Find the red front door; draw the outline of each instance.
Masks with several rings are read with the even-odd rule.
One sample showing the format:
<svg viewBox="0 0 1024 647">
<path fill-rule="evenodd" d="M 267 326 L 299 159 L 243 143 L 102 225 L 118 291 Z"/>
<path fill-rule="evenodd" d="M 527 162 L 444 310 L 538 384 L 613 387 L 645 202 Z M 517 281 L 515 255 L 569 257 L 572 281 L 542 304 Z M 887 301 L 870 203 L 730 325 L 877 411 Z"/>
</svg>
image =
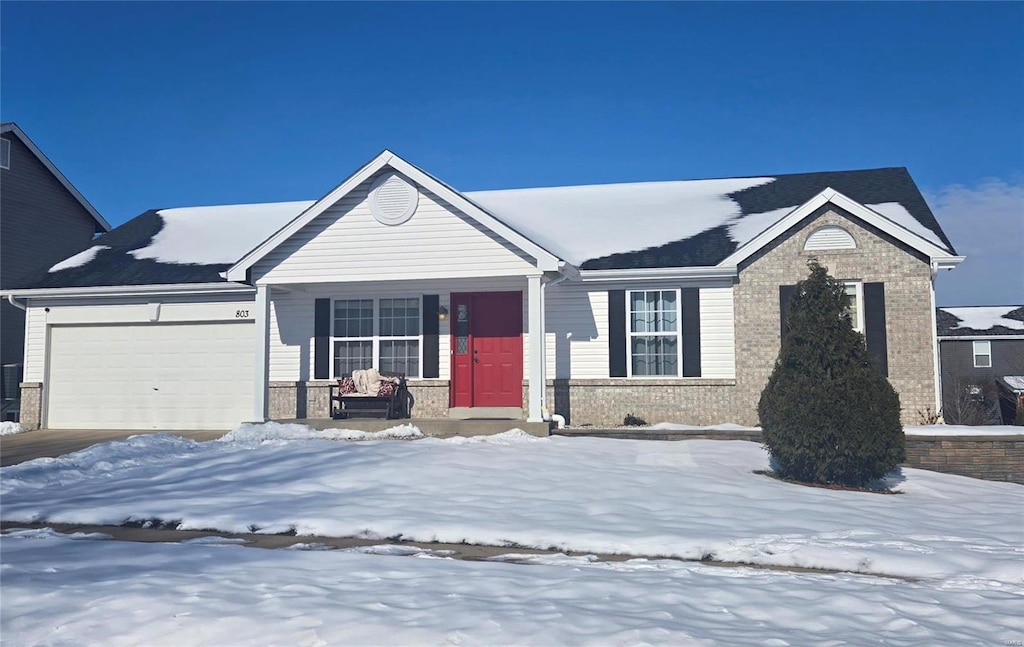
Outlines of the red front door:
<svg viewBox="0 0 1024 647">
<path fill-rule="evenodd" d="M 452 368 L 451 405 L 455 407 L 522 407 L 523 353 L 522 341 L 523 323 L 521 292 L 491 292 L 487 293 L 454 293 L 451 297 L 453 319 L 451 328 Z"/>
</svg>

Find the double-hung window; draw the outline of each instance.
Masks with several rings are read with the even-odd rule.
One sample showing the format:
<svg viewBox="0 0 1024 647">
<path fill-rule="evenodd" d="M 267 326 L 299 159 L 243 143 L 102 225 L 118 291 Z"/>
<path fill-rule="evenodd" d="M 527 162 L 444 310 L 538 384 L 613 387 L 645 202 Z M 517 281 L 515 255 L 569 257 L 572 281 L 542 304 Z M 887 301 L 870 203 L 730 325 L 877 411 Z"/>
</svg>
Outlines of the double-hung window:
<svg viewBox="0 0 1024 647">
<path fill-rule="evenodd" d="M 849 312 L 854 331 L 864 333 L 863 293 L 863 283 L 860 281 L 846 281 L 844 284 L 846 293 L 850 300 Z"/>
<path fill-rule="evenodd" d="M 340 299 L 334 301 L 333 315 L 333 377 L 349 376 L 354 370 L 374 367 L 381 371 L 403 372 L 407 377 L 418 377 L 420 373 L 420 298 L 382 298 L 378 299 Z"/>
<path fill-rule="evenodd" d="M 629 291 L 628 301 L 629 339 L 629 376 L 679 376 L 681 363 L 680 322 L 679 309 L 680 299 L 678 290 Z"/>
<path fill-rule="evenodd" d="M 992 365 L 991 342 L 986 340 L 982 341 L 973 341 L 973 346 L 974 368 L 990 368 Z"/>
</svg>

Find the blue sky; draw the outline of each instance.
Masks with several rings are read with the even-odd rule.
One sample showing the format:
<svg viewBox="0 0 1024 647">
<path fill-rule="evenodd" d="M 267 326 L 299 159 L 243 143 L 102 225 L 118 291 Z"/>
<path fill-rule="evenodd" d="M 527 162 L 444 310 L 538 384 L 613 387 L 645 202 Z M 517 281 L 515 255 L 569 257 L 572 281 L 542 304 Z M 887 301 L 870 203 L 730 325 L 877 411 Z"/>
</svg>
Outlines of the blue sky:
<svg viewBox="0 0 1024 647">
<path fill-rule="evenodd" d="M 116 225 L 150 208 L 318 198 L 385 147 L 463 190 L 750 175 L 907 165 L 966 264 L 939 280 L 939 305 L 1024 304 L 1024 3 L 545 4 L 255 3 L 5 3 L 0 4 L 0 119 L 18 122 L 105 217 Z"/>
</svg>

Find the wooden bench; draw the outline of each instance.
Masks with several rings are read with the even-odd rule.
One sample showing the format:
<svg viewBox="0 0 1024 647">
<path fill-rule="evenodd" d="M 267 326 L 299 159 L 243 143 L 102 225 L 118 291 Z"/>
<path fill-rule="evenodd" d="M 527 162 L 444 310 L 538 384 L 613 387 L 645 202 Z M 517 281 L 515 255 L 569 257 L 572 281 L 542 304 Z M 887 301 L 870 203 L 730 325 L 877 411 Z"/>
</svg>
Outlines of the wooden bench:
<svg viewBox="0 0 1024 647">
<path fill-rule="evenodd" d="M 330 406 L 332 419 L 365 418 L 374 418 L 393 419 L 409 417 L 409 396 L 405 374 L 395 372 L 380 372 L 380 377 L 396 379 L 395 387 L 391 395 L 373 395 L 357 393 L 341 393 L 341 387 L 342 379 L 330 387 Z"/>
</svg>

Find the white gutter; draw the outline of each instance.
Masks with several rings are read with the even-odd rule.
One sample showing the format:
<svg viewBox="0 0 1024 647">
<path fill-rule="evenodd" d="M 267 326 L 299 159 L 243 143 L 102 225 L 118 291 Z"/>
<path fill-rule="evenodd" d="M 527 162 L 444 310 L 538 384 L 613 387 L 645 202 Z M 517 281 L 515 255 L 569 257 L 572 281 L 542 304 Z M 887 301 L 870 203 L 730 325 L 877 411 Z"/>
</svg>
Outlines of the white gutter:
<svg viewBox="0 0 1024 647">
<path fill-rule="evenodd" d="M 645 268 L 625 269 L 581 270 L 580 275 L 583 282 L 593 281 L 646 280 L 669 279 L 724 279 L 738 277 L 738 266 L 699 266 L 692 267 Z"/>
<path fill-rule="evenodd" d="M 934 415 L 938 416 L 942 415 L 942 407 L 943 403 L 941 377 L 941 356 L 937 331 L 936 289 L 935 283 L 939 268 L 939 261 L 933 259 L 930 263 L 930 317 L 933 352 L 933 378 L 935 410 Z"/>
<path fill-rule="evenodd" d="M 27 311 L 27 306 L 23 304 L 16 301 L 13 294 L 8 294 L 7 297 L 8 301 L 11 305 L 24 311 Z"/>
<path fill-rule="evenodd" d="M 175 295 L 210 294 L 224 293 L 229 294 L 253 294 L 256 290 L 252 285 L 231 283 L 197 283 L 193 284 L 170 284 L 119 286 L 99 286 L 4 290 L 0 294 L 9 298 L 71 298 L 87 296 L 100 297 Z"/>
</svg>

